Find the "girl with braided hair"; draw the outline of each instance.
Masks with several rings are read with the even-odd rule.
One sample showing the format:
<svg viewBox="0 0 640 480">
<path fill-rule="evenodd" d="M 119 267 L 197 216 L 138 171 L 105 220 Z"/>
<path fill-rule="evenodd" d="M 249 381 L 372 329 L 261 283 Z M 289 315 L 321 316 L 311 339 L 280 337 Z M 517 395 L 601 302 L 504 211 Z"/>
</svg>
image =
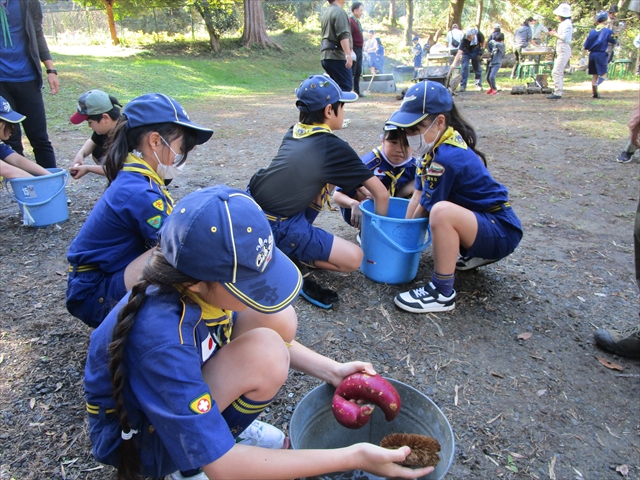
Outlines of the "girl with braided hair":
<svg viewBox="0 0 640 480">
<path fill-rule="evenodd" d="M 355 372 L 376 373 L 371 364 L 363 362 L 339 363 L 313 352 L 294 340 L 297 320 L 292 304 L 301 289 L 302 276 L 293 263 L 275 246 L 270 226 L 262 210 L 247 193 L 221 185 L 196 191 L 180 201 L 166 221 L 158 245 L 142 273 L 141 280 L 92 334 L 85 372 L 85 388 L 93 455 L 102 463 L 117 466 L 119 480 L 130 480 L 145 476 L 170 479 L 273 479 L 306 477 L 334 471 L 362 469 L 383 477 L 416 478 L 434 471 L 432 467 L 414 470 L 397 466 L 410 452 L 408 447 L 390 451 L 367 443 L 334 450 L 285 450 L 284 435 L 276 428 L 262 423 L 246 437 L 246 430 L 270 403 L 287 377 L 289 366 L 337 386 L 347 376 Z"/>
<path fill-rule="evenodd" d="M 150 248 L 156 245 L 158 231 L 173 208 L 173 200 L 165 185 L 166 181 L 177 176 L 186 162 L 187 155 L 196 145 L 205 143 L 211 136 L 213 131 L 192 122 L 178 102 L 164 94 L 146 94 L 132 100 L 124 109 L 111 133 L 112 142 L 103 164 L 109 185 L 94 207 L 68 251 L 69 271 L 66 306 L 70 313 L 92 327 L 97 327 L 113 307 L 136 282 L 150 253 Z"/>
</svg>

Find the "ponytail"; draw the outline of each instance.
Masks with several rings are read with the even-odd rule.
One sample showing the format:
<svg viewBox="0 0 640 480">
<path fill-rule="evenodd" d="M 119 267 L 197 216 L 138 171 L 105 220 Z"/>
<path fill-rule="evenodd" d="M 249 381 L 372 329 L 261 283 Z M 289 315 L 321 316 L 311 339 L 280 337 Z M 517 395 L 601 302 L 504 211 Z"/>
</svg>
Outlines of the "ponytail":
<svg viewBox="0 0 640 480">
<path fill-rule="evenodd" d="M 167 262 L 161 251 L 155 248 L 151 257 L 143 269 L 140 282 L 133 287 L 128 303 L 118 312 L 117 322 L 114 328 L 112 340 L 108 349 L 111 358 L 109 368 L 113 389 L 113 395 L 116 413 L 120 421 L 121 430 L 125 434 L 134 432 L 125 407 L 124 389 L 127 383 L 127 375 L 124 358 L 126 345 L 128 336 L 134 324 L 137 314 L 144 304 L 148 296 L 147 289 L 151 286 L 156 286 L 162 291 L 169 291 L 176 285 L 192 285 L 199 282 L 180 272 Z M 129 439 L 122 439 L 119 447 L 117 473 L 117 480 L 139 480 L 141 465 L 135 434 Z"/>
<path fill-rule="evenodd" d="M 103 161 L 104 170 L 109 184 L 113 182 L 119 172 L 123 167 L 129 153 L 135 149 L 139 149 L 143 139 L 149 134 L 153 132 L 157 132 L 169 143 L 182 135 L 182 148 L 183 158 L 179 165 L 184 164 L 187 158 L 188 153 L 195 147 L 197 139 L 197 135 L 194 129 L 190 128 L 186 128 L 174 123 L 157 123 L 144 125 L 129 129 L 126 115 L 122 114 L 118 119 L 116 125 L 109 135 L 110 142 L 106 156 Z"/>
</svg>

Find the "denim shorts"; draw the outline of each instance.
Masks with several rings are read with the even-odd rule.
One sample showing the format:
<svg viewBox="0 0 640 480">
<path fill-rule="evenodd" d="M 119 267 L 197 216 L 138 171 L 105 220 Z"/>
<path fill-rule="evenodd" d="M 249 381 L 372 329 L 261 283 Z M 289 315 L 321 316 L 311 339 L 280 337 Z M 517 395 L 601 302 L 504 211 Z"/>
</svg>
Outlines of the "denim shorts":
<svg viewBox="0 0 640 480">
<path fill-rule="evenodd" d="M 73 272 L 69 274 L 66 301 L 67 310 L 92 328 L 97 328 L 112 309 L 124 296 L 127 292 L 124 280 L 125 268 L 113 274 L 108 274 L 100 270 L 91 270 L 83 272 Z"/>
<path fill-rule="evenodd" d="M 310 262 L 318 260 L 324 261 L 328 261 L 332 248 L 334 236 L 310 223 L 308 218 L 309 212 L 303 211 L 294 216 L 285 219 L 269 220 L 273 232 L 276 245 L 281 251 L 291 258 L 304 262 Z"/>
<path fill-rule="evenodd" d="M 465 251 L 461 247 L 461 253 L 466 256 L 477 257 L 488 259 L 501 259 L 512 253 L 517 247 L 523 235 L 523 233 L 520 221 L 511 207 L 493 213 L 483 212 L 474 212 L 478 222 L 478 230 L 476 238 L 472 246 Z"/>
</svg>

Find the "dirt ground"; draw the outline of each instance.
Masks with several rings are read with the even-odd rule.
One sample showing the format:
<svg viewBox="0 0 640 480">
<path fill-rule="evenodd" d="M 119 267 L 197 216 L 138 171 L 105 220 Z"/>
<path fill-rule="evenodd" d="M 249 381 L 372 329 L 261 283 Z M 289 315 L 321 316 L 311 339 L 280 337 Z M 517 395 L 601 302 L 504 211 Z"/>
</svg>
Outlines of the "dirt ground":
<svg viewBox="0 0 640 480">
<path fill-rule="evenodd" d="M 526 231 L 520 247 L 507 260 L 456 276 L 457 308 L 449 314 L 416 315 L 400 311 L 391 303 L 394 295 L 427 280 L 433 265 L 430 248 L 423 254 L 417 279 L 409 285 L 391 286 L 372 283 L 359 272 L 348 274 L 319 273 L 318 280 L 339 290 L 342 301 L 327 312 L 300 300 L 294 305 L 299 315 L 299 341 L 337 360 L 370 360 L 380 372 L 423 391 L 442 409 L 452 425 L 456 441 L 455 459 L 447 478 L 466 479 L 640 479 L 640 363 L 608 354 L 594 346 L 592 331 L 599 326 L 628 327 L 638 321 L 638 293 L 633 279 L 632 224 L 639 193 L 638 163 L 620 164 L 614 161 L 624 143 L 624 138 L 589 138 L 569 129 L 565 122 L 597 108 L 608 108 L 605 100 L 594 102 L 586 91 L 571 90 L 556 104 L 539 95 L 511 96 L 506 91 L 493 98 L 471 90 L 455 101 L 479 131 L 479 148 L 488 154 L 491 173 L 509 188 L 511 201 Z M 23 228 L 16 204 L 0 194 L 0 228 L 4 247 L 0 252 L 0 466 L 0 479 L 111 479 L 114 470 L 100 465 L 91 457 L 81 382 L 90 329 L 67 313 L 64 305 L 68 247 L 106 184 L 103 178 L 89 176 L 68 184 L 70 220 L 44 229 Z M 185 105 L 194 120 L 216 129 L 213 139 L 190 156 L 187 172 L 169 187 L 176 199 L 198 188 L 223 182 L 243 189 L 254 170 L 267 164 L 277 150 L 285 130 L 297 119 L 292 97 L 285 99 L 274 96 L 234 98 L 197 112 Z M 351 126 L 338 133 L 362 155 L 376 145 L 383 121 L 400 103 L 391 95 L 374 94 L 346 107 Z M 293 373 L 264 418 L 286 430 L 295 405 L 319 380 Z M 71 126 L 50 132 L 62 167 L 66 167 L 89 131 Z M 354 242 L 355 231 L 343 223 L 338 211 L 323 212 L 317 223 Z M 627 90 L 606 95 L 637 100 L 637 91 Z M 599 358 L 618 364 L 619 370 L 604 367 Z M 623 111 L 618 122 L 626 124 L 630 111 Z M 531 334 L 528 340 L 517 339 L 522 334 Z"/>
</svg>

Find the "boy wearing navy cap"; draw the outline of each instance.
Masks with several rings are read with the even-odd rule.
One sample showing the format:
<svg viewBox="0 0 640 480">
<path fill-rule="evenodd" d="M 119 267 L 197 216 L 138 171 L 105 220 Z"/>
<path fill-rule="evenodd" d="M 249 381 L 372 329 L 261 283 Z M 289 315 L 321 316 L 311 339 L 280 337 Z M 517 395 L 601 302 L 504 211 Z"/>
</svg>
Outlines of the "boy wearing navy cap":
<svg viewBox="0 0 640 480">
<path fill-rule="evenodd" d="M 477 137 L 473 128 L 459 113 L 448 90 L 438 82 L 423 81 L 409 89 L 399 110 L 392 114 L 386 123 L 398 127 L 405 133 L 408 145 L 420 161 L 416 177 L 414 194 L 407 210 L 407 218 L 428 217 L 431 226 L 434 269 L 430 281 L 422 286 L 397 295 L 393 301 L 400 308 L 413 313 L 442 312 L 454 310 L 456 293 L 453 287 L 456 270 L 468 270 L 500 260 L 513 252 L 522 238 L 522 227 L 510 204 L 507 189 L 491 177 L 487 168 L 484 154 L 477 149 Z"/>
<path fill-rule="evenodd" d="M 419 43 L 419 36 L 414 34 L 413 41 L 413 45 L 412 49 L 414 68 L 414 79 L 418 78 L 418 73 L 422 66 L 422 57 L 423 51 L 422 47 Z"/>
<path fill-rule="evenodd" d="M 106 154 L 108 134 L 114 129 L 121 114 L 120 109 L 121 105 L 116 98 L 100 90 L 95 89 L 83 93 L 78 100 L 77 110 L 70 118 L 70 122 L 75 125 L 87 121 L 88 125 L 93 131 L 91 138 L 86 141 L 82 147 L 76 154 L 69 169 L 72 177 L 77 180 L 89 172 L 104 175 L 104 170 L 101 163 Z M 84 165 L 84 159 L 91 154 L 96 165 Z"/>
<path fill-rule="evenodd" d="M 342 128 L 344 116 L 343 105 L 358 98 L 355 93 L 342 91 L 336 82 L 324 75 L 314 75 L 303 81 L 297 91 L 297 106 L 300 112 L 299 122 L 287 132 L 276 156 L 269 166 L 260 170 L 251 178 L 248 190 L 265 212 L 273 230 L 276 244 L 285 254 L 298 261 L 318 268 L 342 272 L 350 272 L 359 268 L 363 255 L 360 247 L 314 226 L 313 222 L 327 201 L 335 184 L 348 191 L 364 185 L 373 196 L 376 214 L 386 215 L 388 206 L 388 196 L 386 188 L 361 161 L 356 152 L 344 141 L 334 135 L 332 131 Z M 306 280 L 302 293 L 303 297 L 322 308 L 329 308 L 337 298 L 335 292 L 321 288 L 310 280 Z"/>
<path fill-rule="evenodd" d="M 585 50 L 589 51 L 588 73 L 592 75 L 592 98 L 600 98 L 598 91 L 598 86 L 606 79 L 608 68 L 608 56 L 607 51 L 608 47 L 614 45 L 617 41 L 617 37 L 611 29 L 604 26 L 608 18 L 607 12 L 602 11 L 596 14 L 595 21 L 596 27 L 589 32 L 588 36 L 583 45 Z"/>
<path fill-rule="evenodd" d="M 0 96 L 0 182 L 4 178 L 8 179 L 19 178 L 23 178 L 33 176 L 48 175 L 50 172 L 36 163 L 30 161 L 26 158 L 16 152 L 3 142 L 7 141 L 14 131 L 15 127 L 27 117 L 11 109 L 10 103 Z"/>
</svg>

